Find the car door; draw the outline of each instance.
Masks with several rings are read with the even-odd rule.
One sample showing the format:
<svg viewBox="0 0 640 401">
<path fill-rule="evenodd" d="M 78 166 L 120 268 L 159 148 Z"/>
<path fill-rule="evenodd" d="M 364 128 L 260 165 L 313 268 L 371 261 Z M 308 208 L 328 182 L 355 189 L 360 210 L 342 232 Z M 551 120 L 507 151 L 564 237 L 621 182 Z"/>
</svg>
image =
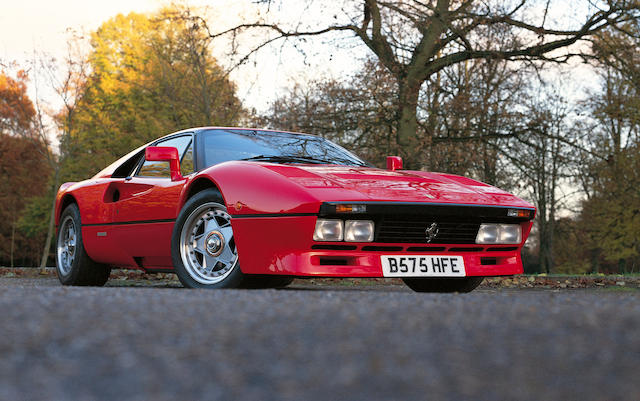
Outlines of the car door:
<svg viewBox="0 0 640 401">
<path fill-rule="evenodd" d="M 133 175 L 125 178 L 117 184 L 118 198 L 113 205 L 113 239 L 130 255 L 132 263 L 139 267 L 163 269 L 172 267 L 170 245 L 172 230 L 178 211 L 178 203 L 186 180 L 171 181 L 169 162 L 142 160 Z M 193 173 L 193 135 L 189 133 L 157 141 L 154 146 L 176 147 L 181 158 L 181 171 L 184 177 Z"/>
</svg>

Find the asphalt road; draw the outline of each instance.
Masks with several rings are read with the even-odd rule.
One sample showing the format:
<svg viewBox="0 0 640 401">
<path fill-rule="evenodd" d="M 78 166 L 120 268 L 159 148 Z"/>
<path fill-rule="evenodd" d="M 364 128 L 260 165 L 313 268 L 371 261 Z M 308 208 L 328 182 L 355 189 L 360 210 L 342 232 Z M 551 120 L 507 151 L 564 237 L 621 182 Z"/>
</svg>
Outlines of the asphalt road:
<svg viewBox="0 0 640 401">
<path fill-rule="evenodd" d="M 640 400 L 640 291 L 607 291 L 483 290 L 468 294 L 415 294 L 401 287 L 319 288 L 300 286 L 284 290 L 193 290 L 147 287 L 63 288 L 53 279 L 0 279 L 0 310 L 2 314 L 0 342 L 0 400 L 170 400 L 216 399 L 223 400 L 369 400 L 373 399 L 484 400 Z"/>
</svg>

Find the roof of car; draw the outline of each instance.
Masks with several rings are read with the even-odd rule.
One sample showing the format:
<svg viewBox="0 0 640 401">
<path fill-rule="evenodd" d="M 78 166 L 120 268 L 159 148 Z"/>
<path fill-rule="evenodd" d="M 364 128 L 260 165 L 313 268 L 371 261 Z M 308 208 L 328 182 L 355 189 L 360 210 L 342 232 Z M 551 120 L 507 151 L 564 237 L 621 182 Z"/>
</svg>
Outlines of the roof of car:
<svg viewBox="0 0 640 401">
<path fill-rule="evenodd" d="M 181 133 L 191 132 L 198 131 L 196 132 L 211 130 L 241 130 L 252 131 L 271 132 L 284 133 L 296 135 L 317 136 L 313 134 L 289 131 L 283 130 L 273 129 L 259 128 L 237 127 L 211 126 L 204 126 L 202 127 L 196 127 L 185 129 L 166 135 L 165 137 Z"/>
</svg>

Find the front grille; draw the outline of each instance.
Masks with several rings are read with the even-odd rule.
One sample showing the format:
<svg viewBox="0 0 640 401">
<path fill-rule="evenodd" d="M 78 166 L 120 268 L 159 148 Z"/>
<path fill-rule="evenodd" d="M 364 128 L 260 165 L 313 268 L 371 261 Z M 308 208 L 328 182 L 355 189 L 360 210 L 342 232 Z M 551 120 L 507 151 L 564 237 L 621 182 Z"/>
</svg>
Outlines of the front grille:
<svg viewBox="0 0 640 401">
<path fill-rule="evenodd" d="M 399 216 L 394 218 L 383 217 L 378 221 L 377 228 L 376 242 L 389 243 L 427 243 L 427 238 L 425 230 L 435 222 L 438 226 L 438 234 L 428 243 L 433 244 L 474 244 L 480 224 L 479 223 L 464 221 L 442 221 L 442 217 L 434 219 L 420 216 Z"/>
</svg>

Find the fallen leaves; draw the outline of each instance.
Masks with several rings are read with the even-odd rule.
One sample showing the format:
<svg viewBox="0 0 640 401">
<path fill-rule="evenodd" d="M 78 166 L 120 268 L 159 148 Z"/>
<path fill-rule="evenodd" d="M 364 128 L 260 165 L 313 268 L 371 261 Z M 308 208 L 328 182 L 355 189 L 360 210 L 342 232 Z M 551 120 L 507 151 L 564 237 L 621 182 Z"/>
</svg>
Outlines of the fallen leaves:
<svg viewBox="0 0 640 401">
<path fill-rule="evenodd" d="M 567 289 L 590 288 L 624 286 L 640 288 L 640 276 L 624 276 L 624 280 L 620 280 L 623 276 L 615 275 L 608 276 L 598 275 L 572 276 L 555 276 L 554 275 L 540 275 L 505 277 L 493 277 L 484 279 L 482 286 L 496 288 L 502 287 L 509 288 L 532 288 L 555 289 Z"/>
<path fill-rule="evenodd" d="M 529 288 L 546 289 L 570 289 L 593 288 L 615 288 L 632 290 L 640 289 L 640 275 L 621 276 L 617 275 L 554 276 L 546 275 L 529 275 L 497 277 L 489 277 L 485 279 L 480 288 L 502 288 L 525 289 Z M 344 286 L 348 287 L 371 286 L 404 286 L 400 279 L 377 278 L 311 278 L 296 280 L 302 284 L 324 286 Z M 178 282 L 177 277 L 172 273 L 148 273 L 138 270 L 113 269 L 109 280 L 129 281 L 133 282 L 140 281 L 149 281 Z M 36 268 L 0 268 L 0 278 L 56 278 L 55 269 L 51 268 L 42 269 Z"/>
</svg>

